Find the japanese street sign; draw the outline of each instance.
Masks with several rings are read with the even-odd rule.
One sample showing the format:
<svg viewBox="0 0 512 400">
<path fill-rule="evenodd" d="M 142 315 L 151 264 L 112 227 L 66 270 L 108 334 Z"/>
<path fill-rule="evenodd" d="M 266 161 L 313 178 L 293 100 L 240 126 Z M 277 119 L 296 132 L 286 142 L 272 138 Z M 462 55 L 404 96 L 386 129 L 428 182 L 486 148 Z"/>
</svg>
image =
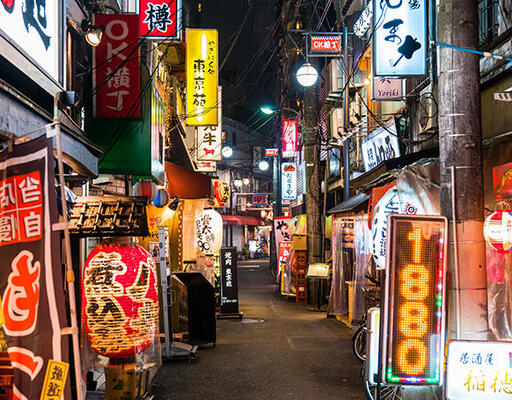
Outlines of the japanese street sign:
<svg viewBox="0 0 512 400">
<path fill-rule="evenodd" d="M 93 49 L 93 87 L 98 88 L 93 98 L 94 117 L 99 118 L 140 118 L 140 101 L 138 101 L 140 93 L 140 52 L 137 44 L 139 36 L 138 23 L 138 14 L 94 14 L 94 24 L 98 26 L 104 26 L 105 30 L 99 45 Z"/>
<path fill-rule="evenodd" d="M 140 34 L 144 39 L 166 40 L 179 39 L 181 30 L 181 0 L 139 0 L 139 6 Z"/>
<path fill-rule="evenodd" d="M 215 172 L 216 170 L 216 162 L 214 161 L 197 161 L 195 162 L 197 167 L 196 170 L 199 172 Z"/>
<path fill-rule="evenodd" d="M 217 109 L 220 105 L 217 88 L 218 84 L 218 34 L 217 30 L 207 29 L 186 29 L 186 84 L 187 88 L 186 95 L 186 123 L 191 126 L 218 125 L 218 114 Z"/>
<path fill-rule="evenodd" d="M 396 132 L 396 126 L 393 124 L 386 127 L 387 128 L 381 127 L 376 129 L 367 136 L 362 139 L 361 143 L 361 147 L 365 171 L 369 171 L 379 165 L 383 161 L 398 157 L 400 156 L 400 151 L 398 139 Z"/>
<path fill-rule="evenodd" d="M 49 360 L 48 365 L 46 372 L 45 377 L 43 388 L 41 395 L 41 400 L 60 400 L 64 391 L 65 386 L 69 367 L 68 363 L 61 362 L 53 360 Z"/>
<path fill-rule="evenodd" d="M 201 126 L 196 127 L 196 150 L 195 154 L 198 161 L 222 161 L 222 115 L 221 111 L 222 93 L 220 85 L 218 88 L 218 97 L 219 103 L 217 109 L 218 117 L 218 121 L 217 125 Z"/>
<path fill-rule="evenodd" d="M 297 196 L 297 168 L 295 163 L 281 163 L 282 173 L 282 177 L 281 175 L 282 183 L 282 199 L 287 200 L 295 200 Z"/>
<path fill-rule="evenodd" d="M 463 341 L 455 340 L 449 342 L 446 367 L 446 399 L 451 400 L 468 400 L 472 399 L 493 400 L 509 399 L 512 393 L 512 343 L 508 342 L 473 341 Z"/>
<path fill-rule="evenodd" d="M 354 24 L 353 29 L 354 34 L 361 39 L 363 38 L 371 26 L 372 19 L 373 13 L 373 2 L 374 1 L 370 0 L 365 8 L 359 17 Z"/>
<path fill-rule="evenodd" d="M 401 79 L 385 78 L 377 77 L 373 77 L 372 92 L 372 101 L 398 101 L 403 99 L 404 95 L 404 88 L 405 80 Z"/>
<path fill-rule="evenodd" d="M 427 39 L 426 26 L 426 0 L 384 0 L 374 2 L 374 36 L 373 40 L 374 68 L 375 76 L 401 76 L 422 75 L 426 74 Z"/>
<path fill-rule="evenodd" d="M 311 34 L 309 37 L 309 55 L 335 56 L 341 54 L 341 35 L 325 34 Z"/>
<path fill-rule="evenodd" d="M 282 158 L 289 158 L 294 157 L 297 151 L 297 121 L 293 120 L 282 120 Z"/>
<path fill-rule="evenodd" d="M 68 363 L 68 338 L 61 335 L 61 329 L 66 325 L 65 302 L 62 289 L 63 283 L 60 255 L 60 245 L 59 231 L 52 231 L 52 225 L 58 221 L 54 175 L 54 164 L 52 140 L 44 136 L 23 144 L 15 145 L 12 151 L 6 149 L 0 152 L 0 251 L 1 255 L 0 292 L 2 298 L 3 328 L 8 349 L 9 358 L 14 369 L 14 393 L 21 399 L 39 399 L 42 394 L 49 396 L 57 393 L 65 399 L 71 399 L 69 384 L 49 385 L 43 390 L 45 376 L 52 367 L 50 360 Z"/>
<path fill-rule="evenodd" d="M 270 157 L 277 157 L 279 154 L 279 149 L 277 148 L 266 148 L 264 152 L 265 156 Z"/>
<path fill-rule="evenodd" d="M 213 207 L 225 207 L 230 198 L 231 194 L 230 186 L 228 182 L 222 181 L 218 179 L 212 179 L 212 191 L 214 195 L 213 198 L 214 202 Z"/>
<path fill-rule="evenodd" d="M 387 239 L 386 276 L 383 341 L 382 369 L 385 383 L 390 384 L 423 385 L 441 385 L 444 358 L 445 312 L 446 307 L 445 292 L 445 279 L 447 239 L 447 218 L 438 216 L 412 215 L 408 216 L 393 214 L 388 217 L 387 227 L 389 231 Z"/>
<path fill-rule="evenodd" d="M 255 205 L 269 205 L 268 194 L 253 194 L 252 197 L 252 204 Z"/>
<path fill-rule="evenodd" d="M 237 258 L 236 247 L 223 247 L 220 249 L 221 275 L 221 314 L 237 314 L 239 311 L 238 296 L 237 264 Z"/>
</svg>

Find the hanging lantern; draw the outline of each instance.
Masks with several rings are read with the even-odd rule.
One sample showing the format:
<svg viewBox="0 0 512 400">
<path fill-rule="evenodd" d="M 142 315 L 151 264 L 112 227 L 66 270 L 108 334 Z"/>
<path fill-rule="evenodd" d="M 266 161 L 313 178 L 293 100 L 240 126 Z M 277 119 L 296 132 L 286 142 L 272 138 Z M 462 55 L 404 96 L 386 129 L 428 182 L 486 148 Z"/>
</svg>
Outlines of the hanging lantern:
<svg viewBox="0 0 512 400">
<path fill-rule="evenodd" d="M 169 203 L 170 197 L 169 193 L 164 189 L 162 188 L 158 188 L 156 197 L 153 201 L 153 205 L 160 208 L 165 206 Z"/>
<path fill-rule="evenodd" d="M 134 186 L 133 191 L 135 196 L 143 196 L 148 198 L 148 204 L 155 200 L 158 191 L 157 186 L 154 182 L 149 179 L 142 179 L 137 182 Z"/>
<path fill-rule="evenodd" d="M 145 249 L 137 245 L 106 244 L 100 243 L 89 255 L 85 263 L 82 286 L 82 315 L 84 320 L 85 330 L 91 347 L 100 355 L 113 358 L 128 358 L 133 357 L 147 348 L 158 334 L 159 314 L 156 268 L 152 257 Z"/>
<path fill-rule="evenodd" d="M 196 244 L 201 252 L 205 254 L 212 254 L 216 253 L 220 250 L 222 243 L 222 227 L 223 229 L 222 217 L 218 212 L 212 209 L 206 209 L 197 216 L 195 220 Z"/>
<path fill-rule="evenodd" d="M 488 244 L 492 247 L 497 250 L 498 253 L 507 253 L 512 247 L 512 213 L 508 210 L 504 210 L 498 209 L 487 217 L 484 224 L 484 236 Z"/>
</svg>

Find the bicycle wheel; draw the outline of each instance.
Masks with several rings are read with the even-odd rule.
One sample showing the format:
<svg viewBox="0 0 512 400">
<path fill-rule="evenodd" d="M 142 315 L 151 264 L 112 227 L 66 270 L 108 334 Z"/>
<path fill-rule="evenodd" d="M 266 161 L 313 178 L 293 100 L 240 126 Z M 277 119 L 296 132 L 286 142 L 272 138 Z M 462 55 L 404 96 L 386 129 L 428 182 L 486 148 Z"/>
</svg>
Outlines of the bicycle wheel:
<svg viewBox="0 0 512 400">
<path fill-rule="evenodd" d="M 387 385 L 381 384 L 381 400 L 403 400 L 402 386 L 398 385 Z M 366 396 L 368 400 L 377 400 L 377 385 L 373 385 L 369 383 L 365 378 L 364 380 L 364 387 Z"/>
<path fill-rule="evenodd" d="M 352 341 L 352 349 L 354 354 L 360 361 L 364 362 L 366 359 L 366 338 L 367 334 L 366 329 L 366 323 L 357 329 L 353 336 Z"/>
</svg>

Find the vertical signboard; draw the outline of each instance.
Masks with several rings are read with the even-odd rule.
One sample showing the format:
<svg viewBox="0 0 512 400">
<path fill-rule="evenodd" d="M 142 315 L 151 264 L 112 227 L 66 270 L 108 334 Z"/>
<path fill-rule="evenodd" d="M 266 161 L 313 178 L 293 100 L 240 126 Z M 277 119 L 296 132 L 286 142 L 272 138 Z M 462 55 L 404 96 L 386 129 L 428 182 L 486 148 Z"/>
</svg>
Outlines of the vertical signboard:
<svg viewBox="0 0 512 400">
<path fill-rule="evenodd" d="M 93 49 L 93 87 L 97 89 L 93 99 L 93 110 L 95 118 L 140 118 L 140 76 L 138 14 L 94 14 L 94 24 L 105 28 L 100 44 Z"/>
<path fill-rule="evenodd" d="M 59 389 L 59 398 L 70 399 L 69 384 L 60 380 L 59 385 L 52 388 L 44 386 L 44 379 L 50 369 L 58 370 L 60 364 L 51 364 L 51 360 L 68 364 L 68 339 L 61 336 L 61 329 L 67 325 L 64 304 L 59 232 L 52 229 L 52 225 L 58 221 L 56 195 L 54 184 L 54 164 L 52 140 L 42 137 L 14 147 L 12 151 L 6 149 L 0 152 L 0 253 L 3 257 L 0 281 L 1 307 L 4 321 L 3 328 L 11 364 L 14 369 L 14 384 L 13 389 L 16 399 L 38 399 L 43 395 L 48 396 L 48 391 Z"/>
<path fill-rule="evenodd" d="M 282 184 L 282 200 L 295 200 L 297 196 L 297 168 L 295 163 L 281 163 L 282 172 L 281 176 Z"/>
<path fill-rule="evenodd" d="M 388 218 L 388 250 L 386 268 L 385 308 L 384 321 L 383 368 L 384 381 L 389 384 L 426 385 L 441 385 L 444 358 L 445 312 L 445 295 L 446 237 L 447 221 L 445 217 L 429 216 L 408 216 L 392 214 Z"/>
<path fill-rule="evenodd" d="M 144 39 L 165 40 L 179 39 L 181 31 L 181 0 L 139 0 L 139 7 L 140 34 Z"/>
<path fill-rule="evenodd" d="M 294 120 L 283 120 L 282 125 L 282 158 L 289 158 L 294 157 L 297 151 L 297 122 Z"/>
<path fill-rule="evenodd" d="M 239 314 L 238 295 L 237 264 L 237 258 L 236 247 L 224 247 L 220 249 L 221 275 L 221 314 Z"/>
<path fill-rule="evenodd" d="M 191 126 L 218 125 L 218 116 L 217 107 L 219 106 L 217 86 L 218 86 L 218 34 L 217 30 L 207 29 L 186 29 L 186 84 L 187 88 L 186 95 L 186 123 Z"/>
<path fill-rule="evenodd" d="M 218 105 L 217 109 L 218 117 L 218 121 L 217 125 L 200 126 L 196 127 L 196 155 L 197 161 L 222 161 L 222 118 L 221 105 L 222 100 L 221 87 L 218 87 Z"/>
<path fill-rule="evenodd" d="M 427 9 L 427 2 L 423 0 L 387 0 L 373 2 L 374 6 L 374 35 L 373 39 L 374 71 L 374 76 L 401 76 L 422 75 L 426 74 L 427 38 L 426 23 Z"/>
</svg>

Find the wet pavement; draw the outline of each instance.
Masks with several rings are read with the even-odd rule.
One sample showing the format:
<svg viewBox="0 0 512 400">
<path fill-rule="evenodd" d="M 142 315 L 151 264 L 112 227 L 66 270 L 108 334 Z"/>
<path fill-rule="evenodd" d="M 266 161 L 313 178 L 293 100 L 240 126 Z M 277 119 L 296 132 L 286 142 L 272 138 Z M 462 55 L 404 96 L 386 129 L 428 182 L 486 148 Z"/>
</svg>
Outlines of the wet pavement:
<svg viewBox="0 0 512 400">
<path fill-rule="evenodd" d="M 239 296 L 240 308 L 244 315 L 244 320 L 217 320 L 217 347 L 200 349 L 195 362 L 166 362 L 153 382 L 155 386 L 154 398 L 160 400 L 175 399 L 259 399 L 366 399 L 362 389 L 361 366 L 351 352 L 351 331 L 338 321 L 326 318 L 324 313 L 310 312 L 307 306 L 284 300 L 278 293 L 265 261 L 239 262 Z"/>
</svg>

